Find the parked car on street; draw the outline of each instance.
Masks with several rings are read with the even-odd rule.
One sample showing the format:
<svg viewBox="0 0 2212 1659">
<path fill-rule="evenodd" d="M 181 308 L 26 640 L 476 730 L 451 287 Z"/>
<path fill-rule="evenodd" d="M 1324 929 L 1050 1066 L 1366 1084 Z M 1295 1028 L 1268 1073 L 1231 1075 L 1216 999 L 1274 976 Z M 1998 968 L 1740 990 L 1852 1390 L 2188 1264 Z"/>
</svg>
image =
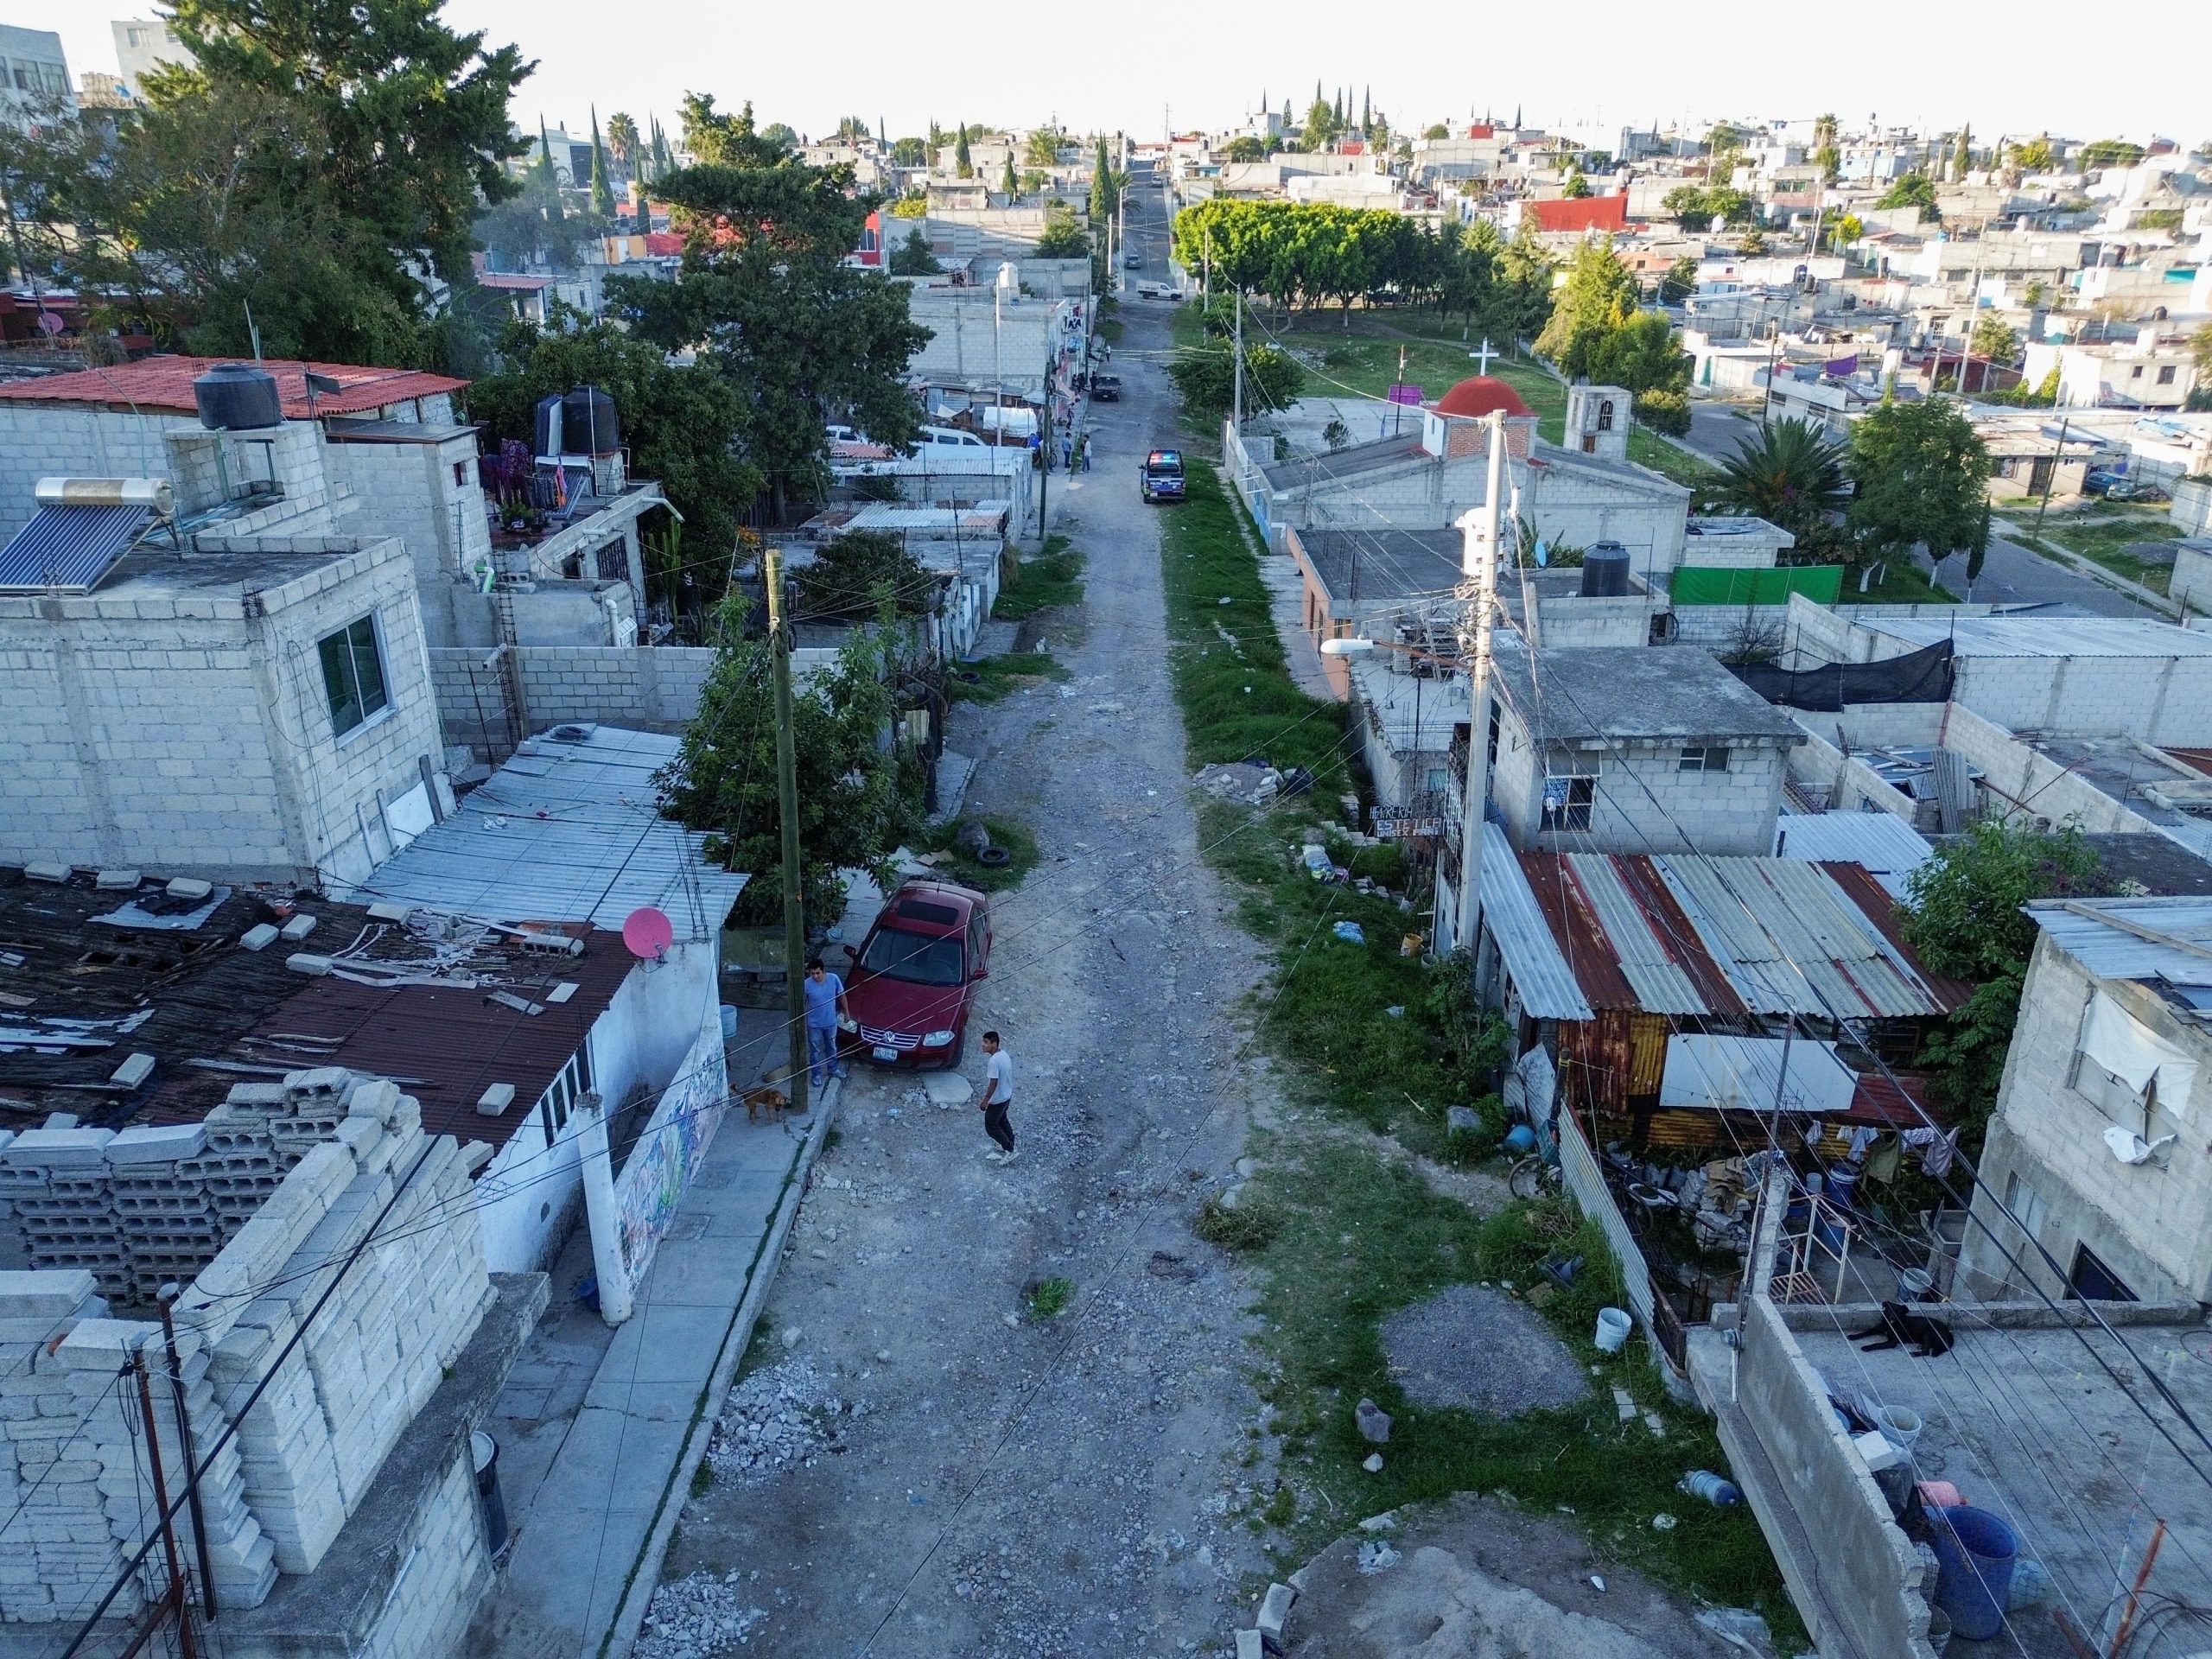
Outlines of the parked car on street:
<svg viewBox="0 0 2212 1659">
<path fill-rule="evenodd" d="M 903 883 L 887 899 L 861 948 L 846 947 L 852 962 L 845 977 L 848 1005 L 855 1029 L 846 1033 L 845 1045 L 874 1064 L 912 1068 L 956 1065 L 962 1057 L 976 982 L 986 976 L 992 940 L 988 895 L 947 881 L 919 879 Z"/>
<path fill-rule="evenodd" d="M 1141 269 L 1144 264 L 1143 257 L 1141 252 L 1130 251 L 1124 256 L 1123 263 L 1126 268 L 1133 270 Z"/>
<path fill-rule="evenodd" d="M 1185 471 L 1179 451 L 1169 449 L 1153 449 L 1141 463 L 1141 493 L 1143 500 L 1148 503 L 1182 500 L 1185 495 Z"/>
<path fill-rule="evenodd" d="M 1091 377 L 1090 383 L 1090 397 L 1095 402 L 1117 402 L 1121 400 L 1122 382 L 1118 375 L 1101 374 Z"/>
</svg>

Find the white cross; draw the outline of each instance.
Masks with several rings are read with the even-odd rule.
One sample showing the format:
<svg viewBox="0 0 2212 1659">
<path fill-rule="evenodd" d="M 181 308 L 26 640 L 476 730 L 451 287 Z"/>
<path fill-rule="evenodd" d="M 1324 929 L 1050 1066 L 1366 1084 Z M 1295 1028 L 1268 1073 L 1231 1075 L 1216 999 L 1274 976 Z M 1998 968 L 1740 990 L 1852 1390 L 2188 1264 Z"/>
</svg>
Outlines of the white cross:
<svg viewBox="0 0 2212 1659">
<path fill-rule="evenodd" d="M 1485 338 L 1478 351 L 1469 353 L 1470 357 L 1477 359 L 1478 363 L 1478 374 L 1486 376 L 1489 359 L 1503 354 L 1493 348 L 1490 341 Z"/>
</svg>

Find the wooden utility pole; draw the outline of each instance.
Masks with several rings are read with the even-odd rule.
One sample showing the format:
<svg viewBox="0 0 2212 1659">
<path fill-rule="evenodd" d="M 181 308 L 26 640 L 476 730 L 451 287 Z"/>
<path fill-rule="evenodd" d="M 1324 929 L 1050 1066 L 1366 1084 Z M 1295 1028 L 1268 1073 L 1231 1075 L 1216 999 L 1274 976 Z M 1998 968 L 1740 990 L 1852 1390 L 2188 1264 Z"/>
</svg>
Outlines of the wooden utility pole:
<svg viewBox="0 0 2212 1659">
<path fill-rule="evenodd" d="M 783 585 L 782 555 L 772 548 L 763 553 L 770 632 L 777 735 L 779 801 L 787 988 L 789 1077 L 786 1086 L 792 1112 L 802 1115 L 808 1111 L 808 1056 L 804 1001 L 805 955 L 791 663 L 792 639 Z"/>
<path fill-rule="evenodd" d="M 174 1408 L 177 1418 L 185 1467 L 189 1471 L 197 1467 L 197 1454 L 188 1411 L 187 1393 L 176 1340 L 172 1310 L 181 1287 L 173 1281 L 162 1286 L 157 1294 Z M 195 1478 L 187 1488 L 200 1575 L 203 1607 L 207 1618 L 213 1619 L 218 1614 L 217 1593 L 200 1485 Z"/>
<path fill-rule="evenodd" d="M 167 1558 L 168 1585 L 167 1595 L 177 1622 L 179 1649 L 182 1659 L 196 1659 L 196 1646 L 193 1636 L 184 1571 L 172 1521 L 149 1373 L 143 1351 L 137 1351 L 132 1357 L 147 1443 L 156 1511 Z M 192 1479 L 194 1471 L 187 1465 L 187 1479 Z"/>
</svg>

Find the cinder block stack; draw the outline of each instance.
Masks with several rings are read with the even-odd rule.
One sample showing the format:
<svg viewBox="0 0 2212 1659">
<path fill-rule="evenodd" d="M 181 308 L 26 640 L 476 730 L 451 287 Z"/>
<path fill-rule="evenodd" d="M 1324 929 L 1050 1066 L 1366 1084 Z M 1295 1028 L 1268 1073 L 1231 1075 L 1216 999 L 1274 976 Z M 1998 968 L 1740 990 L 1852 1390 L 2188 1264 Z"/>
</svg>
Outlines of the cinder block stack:
<svg viewBox="0 0 2212 1659">
<path fill-rule="evenodd" d="M 280 1168 L 287 1172 L 315 1146 L 331 1138 L 347 1115 L 346 1099 L 356 1079 L 344 1067 L 327 1066 L 291 1072 L 283 1080 L 287 1102 L 283 1114 L 272 1114 L 268 1123 L 271 1143 Z"/>
<path fill-rule="evenodd" d="M 113 1218 L 128 1256 L 124 1283 L 111 1290 L 117 1301 L 137 1306 L 152 1306 L 163 1283 L 186 1284 L 214 1259 L 224 1242 L 224 1231 L 197 1166 L 207 1137 L 202 1125 L 132 1127 L 121 1131 L 105 1148 Z"/>
<path fill-rule="evenodd" d="M 80 1394 L 73 1369 L 44 1347 L 80 1321 L 106 1322 L 108 1309 L 89 1270 L 0 1273 L 0 1500 L 15 1516 L 0 1560 L 0 1617 L 11 1621 L 50 1622 L 67 1616 L 95 1585 L 103 1585 L 120 1570 L 124 1557 L 105 1522 L 99 1480 L 103 1468 L 90 1458 L 82 1429 L 89 1387 Z M 134 1594 L 126 1591 L 121 1610 L 136 1611 Z M 99 1384 L 112 1393 L 112 1376 Z"/>
<path fill-rule="evenodd" d="M 213 1209 L 223 1223 L 226 1237 L 258 1210 L 280 1183 L 289 1164 L 280 1167 L 274 1151 L 271 1123 L 289 1110 L 288 1091 L 282 1083 L 242 1083 L 232 1087 L 226 1102 L 209 1114 L 203 1124 L 207 1138 L 203 1152 L 188 1166 L 190 1173 L 204 1182 Z"/>
<path fill-rule="evenodd" d="M 16 1223 L 30 1261 L 40 1268 L 89 1269 L 94 1275 L 104 1295 L 120 1299 L 127 1289 L 128 1256 L 110 1201 L 105 1148 L 114 1132 L 82 1127 L 31 1129 L 20 1135 L 0 1154 L 11 1170 L 36 1172 L 42 1179 L 35 1187 L 25 1181 L 11 1193 Z"/>
</svg>

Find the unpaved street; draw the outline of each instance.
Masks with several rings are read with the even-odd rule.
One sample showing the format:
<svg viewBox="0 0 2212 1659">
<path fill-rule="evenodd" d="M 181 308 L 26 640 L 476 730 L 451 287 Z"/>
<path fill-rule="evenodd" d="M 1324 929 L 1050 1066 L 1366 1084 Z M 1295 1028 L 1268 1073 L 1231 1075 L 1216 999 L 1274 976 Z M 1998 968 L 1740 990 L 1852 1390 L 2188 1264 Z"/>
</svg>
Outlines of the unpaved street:
<svg viewBox="0 0 2212 1659">
<path fill-rule="evenodd" d="M 1128 401 L 1093 410 L 1097 470 L 1074 480 L 1062 527 L 1088 556 L 1087 605 L 1061 649 L 1073 677 L 957 716 L 954 746 L 982 755 L 969 807 L 1027 822 L 1041 843 L 1039 867 L 996 907 L 996 946 L 963 1069 L 981 1078 L 980 1029 L 1001 1028 L 1017 1065 L 1015 1166 L 989 1166 L 976 1108 L 926 1104 L 912 1076 L 856 1069 L 769 1306 L 769 1327 L 725 1421 L 715 1483 L 686 1506 L 641 1652 L 658 1656 L 760 1647 L 786 1655 L 1175 1655 L 1224 1643 L 1262 1556 L 1241 1511 L 1265 1503 L 1264 1477 L 1242 1463 L 1254 1402 L 1245 1294 L 1226 1257 L 1191 1236 L 1188 1217 L 1233 1166 L 1243 1136 L 1233 1015 L 1258 971 L 1251 945 L 1221 912 L 1213 878 L 1199 863 L 1165 658 L 1156 516 L 1136 498 L 1135 463 L 1145 442 L 1174 430 L 1165 378 L 1138 353 L 1166 345 L 1158 307 L 1132 302 L 1122 353 Z M 1029 1318 L 1024 1287 L 1058 1276 L 1073 1281 L 1073 1301 L 1055 1319 Z"/>
</svg>

